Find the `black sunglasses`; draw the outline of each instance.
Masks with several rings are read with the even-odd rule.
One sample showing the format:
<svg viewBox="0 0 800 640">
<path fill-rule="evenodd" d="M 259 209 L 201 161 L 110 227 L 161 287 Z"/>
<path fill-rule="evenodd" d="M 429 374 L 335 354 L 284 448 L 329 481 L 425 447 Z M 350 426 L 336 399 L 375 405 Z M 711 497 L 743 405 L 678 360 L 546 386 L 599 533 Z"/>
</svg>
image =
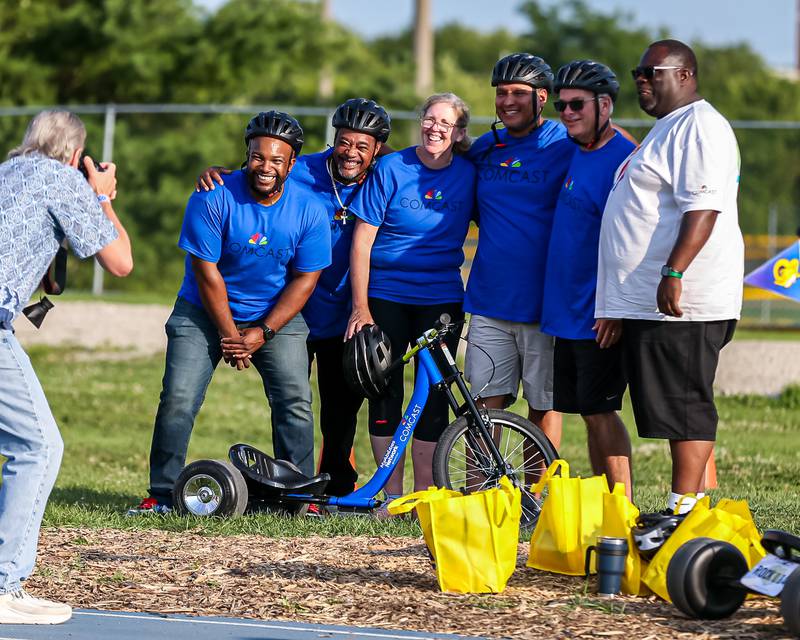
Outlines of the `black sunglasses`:
<svg viewBox="0 0 800 640">
<path fill-rule="evenodd" d="M 556 111 L 560 113 L 565 111 L 568 106 L 574 112 L 578 112 L 582 110 L 586 102 L 591 102 L 593 99 L 575 99 L 567 101 L 559 100 L 554 101 L 553 105 Z"/>
<path fill-rule="evenodd" d="M 638 66 L 630 71 L 634 80 L 638 79 L 641 76 L 648 80 L 652 80 L 655 76 L 656 71 L 663 70 L 673 70 L 682 69 L 682 67 L 676 66 L 657 66 L 650 65 L 648 66 Z"/>
</svg>

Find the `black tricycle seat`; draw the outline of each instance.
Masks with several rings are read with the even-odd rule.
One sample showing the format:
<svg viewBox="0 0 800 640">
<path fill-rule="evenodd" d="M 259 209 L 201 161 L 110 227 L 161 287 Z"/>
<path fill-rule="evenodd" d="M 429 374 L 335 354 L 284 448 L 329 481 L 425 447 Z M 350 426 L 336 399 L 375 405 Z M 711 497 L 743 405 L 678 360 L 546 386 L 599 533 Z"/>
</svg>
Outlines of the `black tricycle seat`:
<svg viewBox="0 0 800 640">
<path fill-rule="evenodd" d="M 299 493 L 317 496 L 322 495 L 330 479 L 330 475 L 326 473 L 319 474 L 313 477 L 309 477 L 302 473 L 295 465 L 288 461 L 275 459 L 250 445 L 240 443 L 232 446 L 229 451 L 229 457 L 232 464 L 242 473 L 249 487 L 255 486 L 259 489 L 259 493 L 271 494 L 277 497 L 290 493 Z"/>
<path fill-rule="evenodd" d="M 761 544 L 767 552 L 776 556 L 781 559 L 794 562 L 800 564 L 800 537 L 796 536 L 785 531 L 769 529 L 765 531 L 762 537 Z"/>
</svg>

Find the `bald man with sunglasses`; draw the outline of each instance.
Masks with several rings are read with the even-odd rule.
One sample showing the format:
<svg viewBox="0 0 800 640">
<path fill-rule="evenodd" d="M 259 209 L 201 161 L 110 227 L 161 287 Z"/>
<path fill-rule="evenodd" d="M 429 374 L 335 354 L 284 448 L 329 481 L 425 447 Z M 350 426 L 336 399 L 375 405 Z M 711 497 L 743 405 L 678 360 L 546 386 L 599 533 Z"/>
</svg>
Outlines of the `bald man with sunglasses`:
<svg viewBox="0 0 800 640">
<path fill-rule="evenodd" d="M 601 224 L 595 316 L 599 319 L 622 319 L 623 352 L 638 433 L 641 437 L 669 439 L 672 462 L 672 488 L 667 505 L 670 511 L 679 505 L 682 513 L 692 508 L 696 499 L 684 494 L 702 495 L 704 470 L 715 440 L 718 417 L 714 403 L 713 384 L 720 350 L 731 340 L 741 311 L 744 247 L 738 223 L 737 198 L 740 163 L 737 142 L 728 121 L 697 93 L 698 68 L 693 50 L 675 39 L 651 43 L 633 72 L 641 109 L 658 120 L 637 149 L 619 166 Z"/>
</svg>

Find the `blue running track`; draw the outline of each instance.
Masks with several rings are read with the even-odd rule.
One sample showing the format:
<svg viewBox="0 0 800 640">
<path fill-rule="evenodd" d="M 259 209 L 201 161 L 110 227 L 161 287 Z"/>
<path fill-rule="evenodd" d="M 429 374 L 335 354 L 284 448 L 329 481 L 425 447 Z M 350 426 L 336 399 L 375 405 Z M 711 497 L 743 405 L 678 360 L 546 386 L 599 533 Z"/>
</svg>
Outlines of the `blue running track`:
<svg viewBox="0 0 800 640">
<path fill-rule="evenodd" d="M 322 638 L 330 640 L 426 640 L 430 639 L 457 640 L 466 636 L 421 632 L 320 625 L 300 623 L 217 617 L 196 617 L 177 615 L 164 615 L 88 610 L 75 610 L 72 620 L 60 625 L 0 625 L 0 640 L 133 640 L 167 638 L 171 640 L 318 640 Z"/>
</svg>

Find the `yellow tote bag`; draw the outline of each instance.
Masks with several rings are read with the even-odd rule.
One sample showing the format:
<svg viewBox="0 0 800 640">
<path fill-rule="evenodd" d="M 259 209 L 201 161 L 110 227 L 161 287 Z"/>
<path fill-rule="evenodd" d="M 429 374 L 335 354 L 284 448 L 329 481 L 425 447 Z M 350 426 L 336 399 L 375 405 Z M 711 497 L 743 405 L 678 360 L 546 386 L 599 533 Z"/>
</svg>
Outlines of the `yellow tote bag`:
<svg viewBox="0 0 800 640">
<path fill-rule="evenodd" d="M 746 502 L 722 499 L 714 509 L 710 508 L 710 497 L 707 496 L 698 501 L 686 517 L 658 551 L 650 563 L 642 578 L 650 589 L 665 600 L 670 601 L 666 586 L 666 574 L 669 562 L 680 546 L 689 540 L 700 537 L 706 537 L 731 543 L 741 551 L 751 569 L 766 553 L 760 543 L 760 536 Z"/>
<path fill-rule="evenodd" d="M 626 538 L 628 542 L 628 552 L 621 584 L 622 592 L 631 595 L 645 595 L 649 593 L 649 589 L 640 579 L 647 564 L 641 557 L 632 535 L 631 529 L 635 524 L 640 510 L 625 496 L 625 486 L 621 483 L 615 483 L 613 491 L 603 495 L 603 521 L 601 531 L 602 536 Z"/>
<path fill-rule="evenodd" d="M 602 497 L 609 492 L 605 475 L 582 479 L 569 477 L 569 464 L 563 460 L 555 460 L 537 484 L 532 487 L 531 492 L 542 492 L 547 485 L 548 494 L 532 536 L 527 566 L 553 572 L 571 575 L 585 575 L 585 550 L 594 543 L 602 531 L 604 502 Z M 591 572 L 595 572 L 596 555 L 592 557 Z M 554 475 L 560 468 L 561 476 Z"/>
<path fill-rule="evenodd" d="M 761 543 L 761 535 L 755 524 L 747 502 L 743 500 L 721 499 L 711 511 L 714 520 L 721 520 L 733 529 L 737 535 L 730 542 L 736 545 L 746 558 L 750 569 L 756 564 L 767 554 Z M 712 523 L 705 523 L 697 528 L 697 536 L 713 537 L 703 531 L 712 528 Z"/>
<path fill-rule="evenodd" d="M 419 522 L 422 529 L 424 539 L 431 554 L 433 555 L 433 550 L 431 524 L 431 511 L 430 506 L 433 502 L 449 498 L 462 497 L 461 492 L 442 488 L 431 487 L 426 490 L 414 492 L 393 500 L 386 506 L 391 515 L 399 515 L 407 513 L 416 508 Z"/>
<path fill-rule="evenodd" d="M 521 511 L 521 493 L 506 477 L 501 479 L 498 487 L 465 495 L 458 492 L 433 489 L 393 501 L 388 507 L 391 514 L 416 507 L 426 542 L 435 562 L 438 581 L 442 591 L 462 593 L 498 593 L 503 591 L 516 566 Z"/>
</svg>

